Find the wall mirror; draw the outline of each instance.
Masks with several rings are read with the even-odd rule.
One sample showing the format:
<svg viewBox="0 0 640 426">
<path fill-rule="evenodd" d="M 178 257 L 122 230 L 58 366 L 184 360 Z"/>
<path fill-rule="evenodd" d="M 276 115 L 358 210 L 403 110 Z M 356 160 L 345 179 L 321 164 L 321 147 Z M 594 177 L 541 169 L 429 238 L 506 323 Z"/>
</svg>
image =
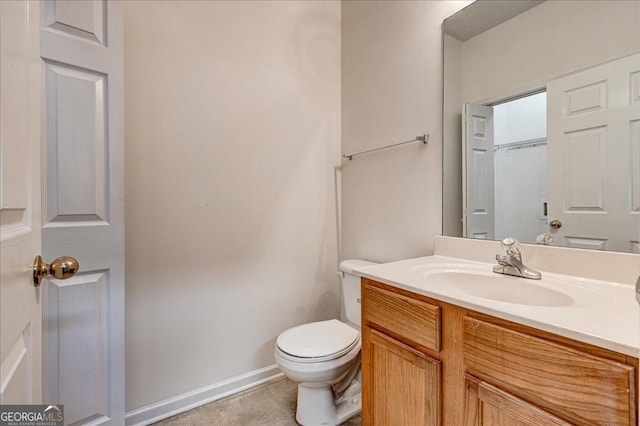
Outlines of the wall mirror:
<svg viewBox="0 0 640 426">
<path fill-rule="evenodd" d="M 551 1 L 525 0 L 477 0 L 443 22 L 444 61 L 443 140 L 443 235 L 472 238 L 499 239 L 511 236 L 524 242 L 581 248 L 640 253 L 640 40 L 640 1 L 555 0 Z"/>
</svg>

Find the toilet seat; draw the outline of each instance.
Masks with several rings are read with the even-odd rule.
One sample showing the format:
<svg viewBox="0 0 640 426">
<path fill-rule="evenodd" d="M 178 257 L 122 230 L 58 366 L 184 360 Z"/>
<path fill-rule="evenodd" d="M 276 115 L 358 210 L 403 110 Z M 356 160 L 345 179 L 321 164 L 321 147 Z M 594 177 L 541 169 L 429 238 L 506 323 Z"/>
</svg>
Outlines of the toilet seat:
<svg viewBox="0 0 640 426">
<path fill-rule="evenodd" d="M 305 324 L 286 330 L 278 336 L 276 344 L 281 356 L 292 361 L 303 363 L 321 362 L 336 359 L 351 351 L 359 342 L 360 334 L 357 330 L 337 320 L 336 319 Z"/>
</svg>

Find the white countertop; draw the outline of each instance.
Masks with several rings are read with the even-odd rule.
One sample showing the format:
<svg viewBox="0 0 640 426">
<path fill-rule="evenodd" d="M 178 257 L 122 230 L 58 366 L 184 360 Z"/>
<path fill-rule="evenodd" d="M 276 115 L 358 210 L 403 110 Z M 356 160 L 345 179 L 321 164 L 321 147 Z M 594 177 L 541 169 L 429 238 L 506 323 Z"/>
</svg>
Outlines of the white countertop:
<svg viewBox="0 0 640 426">
<path fill-rule="evenodd" d="M 364 267 L 355 272 L 361 276 L 462 307 L 560 335 L 569 338 L 632 356 L 638 357 L 640 352 L 640 308 L 636 300 L 633 286 L 618 283 L 581 278 L 542 271 L 542 280 L 538 281 L 492 273 L 493 264 L 436 255 Z M 515 303 L 471 295 L 462 285 L 453 285 L 430 274 L 434 272 L 454 272 L 447 277 L 459 277 L 460 282 L 464 280 L 464 274 L 455 275 L 460 272 L 469 272 L 486 277 L 495 276 L 506 288 L 510 283 L 521 288 L 529 283 L 546 288 L 550 294 L 560 293 L 566 296 L 553 306 L 546 306 L 532 302 Z"/>
</svg>

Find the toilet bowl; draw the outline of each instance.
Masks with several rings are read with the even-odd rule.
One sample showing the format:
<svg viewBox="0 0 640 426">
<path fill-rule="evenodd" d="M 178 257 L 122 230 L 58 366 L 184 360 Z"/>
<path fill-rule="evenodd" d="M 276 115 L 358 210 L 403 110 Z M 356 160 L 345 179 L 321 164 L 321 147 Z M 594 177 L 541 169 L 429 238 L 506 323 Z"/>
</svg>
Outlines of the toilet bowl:
<svg viewBox="0 0 640 426">
<path fill-rule="evenodd" d="M 360 332 L 360 277 L 354 274 L 354 269 L 375 264 L 360 260 L 346 260 L 339 265 L 343 275 L 342 284 L 342 298 L 346 318 L 344 322 L 335 319 L 304 324 L 283 331 L 277 338 L 275 350 L 276 363 L 287 377 L 298 384 L 298 393 L 296 415 L 297 422 L 305 426 L 328 425 L 337 425 L 360 413 L 361 409 L 360 362 L 361 339 Z"/>
</svg>

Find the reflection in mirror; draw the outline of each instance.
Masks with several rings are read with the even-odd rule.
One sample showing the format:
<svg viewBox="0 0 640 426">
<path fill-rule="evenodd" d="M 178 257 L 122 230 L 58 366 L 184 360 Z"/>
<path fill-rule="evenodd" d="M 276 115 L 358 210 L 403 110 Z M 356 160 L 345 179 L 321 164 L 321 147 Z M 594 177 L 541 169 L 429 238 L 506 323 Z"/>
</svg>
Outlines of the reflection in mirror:
<svg viewBox="0 0 640 426">
<path fill-rule="evenodd" d="M 444 21 L 444 60 L 443 235 L 495 239 L 514 236 L 523 242 L 640 253 L 638 242 L 640 219 L 640 24 L 640 2 L 614 1 L 487 1 L 479 0 Z"/>
</svg>

